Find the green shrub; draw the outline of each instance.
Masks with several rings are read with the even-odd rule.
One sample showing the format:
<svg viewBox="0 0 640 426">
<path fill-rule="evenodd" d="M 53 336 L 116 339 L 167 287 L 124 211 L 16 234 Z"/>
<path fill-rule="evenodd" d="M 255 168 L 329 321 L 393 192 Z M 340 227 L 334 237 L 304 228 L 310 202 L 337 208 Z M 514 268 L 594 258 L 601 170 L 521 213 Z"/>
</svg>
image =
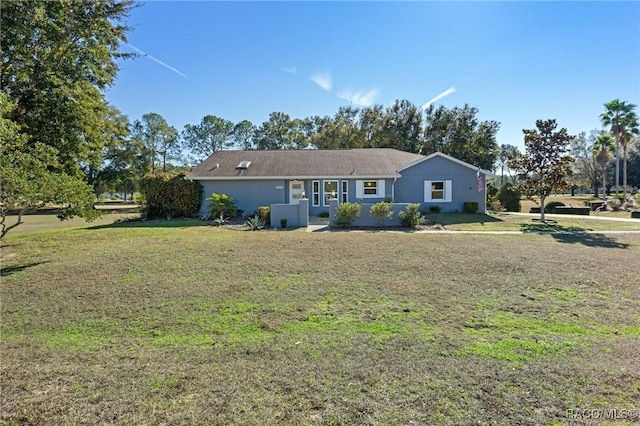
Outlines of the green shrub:
<svg viewBox="0 0 640 426">
<path fill-rule="evenodd" d="M 236 217 L 238 213 L 234 198 L 226 194 L 211 193 L 213 195 L 205 200 L 210 202 L 209 207 L 209 212 L 211 216 L 218 217 L 221 215 L 231 217 Z"/>
<path fill-rule="evenodd" d="M 406 206 L 403 211 L 399 212 L 398 216 L 402 226 L 405 227 L 414 228 L 423 222 L 423 217 L 419 210 L 421 204 L 417 203 L 413 203 Z"/>
<path fill-rule="evenodd" d="M 329 218 L 330 214 L 329 211 L 322 211 L 316 215 L 320 218 Z"/>
<path fill-rule="evenodd" d="M 521 195 L 515 188 L 511 183 L 506 183 L 500 187 L 498 191 L 497 197 L 501 204 L 503 208 L 507 211 L 515 212 L 519 212 L 521 208 L 520 201 Z"/>
<path fill-rule="evenodd" d="M 438 205 L 431 205 L 430 207 L 429 205 L 428 212 L 431 214 L 435 214 L 440 213 L 441 209 L 442 208 Z"/>
<path fill-rule="evenodd" d="M 248 218 L 245 222 L 246 225 L 249 226 L 252 231 L 256 231 L 264 228 L 265 224 L 264 220 L 262 219 L 256 214 L 253 218 Z"/>
<path fill-rule="evenodd" d="M 360 216 L 361 210 L 361 205 L 357 203 L 347 203 L 339 203 L 336 209 L 336 211 L 334 222 L 339 227 L 347 227 L 351 225 L 356 218 Z"/>
<path fill-rule="evenodd" d="M 556 207 L 564 207 L 565 205 L 564 203 L 557 201 L 551 201 L 545 205 L 545 212 L 550 213 L 555 213 L 556 209 Z"/>
<path fill-rule="evenodd" d="M 384 226 L 385 219 L 390 219 L 393 215 L 393 211 L 391 210 L 392 204 L 387 202 L 380 202 L 372 205 L 369 212 L 371 216 L 377 219 L 378 226 L 380 227 Z"/>
<path fill-rule="evenodd" d="M 138 205 L 143 206 L 147 203 L 146 202 L 144 195 L 140 193 L 135 193 L 133 196 L 133 202 Z"/>
<path fill-rule="evenodd" d="M 473 214 L 477 212 L 479 208 L 479 206 L 478 202 L 464 202 L 463 206 L 464 208 L 464 212 L 467 213 Z"/>
<path fill-rule="evenodd" d="M 271 225 L 270 218 L 270 206 L 260 206 L 258 209 L 258 215 L 264 222 L 266 227 Z"/>
<path fill-rule="evenodd" d="M 287 226 L 288 221 L 287 218 L 281 218 L 280 221 L 280 227 L 283 229 L 287 227 Z"/>
<path fill-rule="evenodd" d="M 487 184 L 487 209 L 493 211 L 502 211 L 503 207 L 499 200 L 497 196 L 498 192 L 498 188 L 492 184 Z"/>
<path fill-rule="evenodd" d="M 146 205 L 143 211 L 143 216 L 149 219 L 163 218 L 170 219 L 177 217 L 191 217 L 196 216 L 200 206 L 203 189 L 202 185 L 198 182 L 186 180 L 184 175 L 173 175 L 166 173 L 145 176 L 141 181 L 140 186 L 141 193 L 146 201 Z"/>
</svg>

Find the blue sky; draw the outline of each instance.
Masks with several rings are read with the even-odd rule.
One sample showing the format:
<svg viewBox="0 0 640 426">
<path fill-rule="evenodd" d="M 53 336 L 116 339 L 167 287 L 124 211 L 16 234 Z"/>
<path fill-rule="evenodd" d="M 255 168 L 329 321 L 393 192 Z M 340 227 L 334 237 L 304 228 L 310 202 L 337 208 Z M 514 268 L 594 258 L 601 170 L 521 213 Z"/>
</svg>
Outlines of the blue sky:
<svg viewBox="0 0 640 426">
<path fill-rule="evenodd" d="M 616 98 L 640 105 L 640 2 L 213 2 L 150 1 L 134 9 L 128 22 L 133 27 L 123 51 L 148 54 L 122 63 L 115 85 L 107 92 L 107 99 L 133 121 L 148 112 L 157 112 L 180 131 L 187 124 L 196 124 L 208 113 L 236 122 L 247 119 L 259 126 L 271 112 L 280 111 L 296 117 L 333 115 L 341 105 L 390 105 L 397 99 L 406 99 L 419 106 L 430 102 L 448 107 L 470 105 L 479 109 L 479 118 L 501 122 L 497 141 L 523 147 L 522 128 L 534 128 L 536 119 L 554 118 L 572 134 L 601 127 L 598 116 L 605 110 L 603 104 Z"/>
</svg>

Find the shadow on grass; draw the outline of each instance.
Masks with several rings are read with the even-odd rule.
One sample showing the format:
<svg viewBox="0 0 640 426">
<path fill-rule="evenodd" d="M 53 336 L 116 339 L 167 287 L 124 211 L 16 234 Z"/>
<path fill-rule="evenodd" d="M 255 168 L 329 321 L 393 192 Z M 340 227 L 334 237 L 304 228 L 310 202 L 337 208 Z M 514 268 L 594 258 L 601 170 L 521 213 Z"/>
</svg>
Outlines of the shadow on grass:
<svg viewBox="0 0 640 426">
<path fill-rule="evenodd" d="M 496 217 L 485 214 L 451 213 L 444 213 L 440 214 L 426 214 L 425 218 L 429 223 L 445 225 L 466 224 L 472 224 L 477 223 L 483 225 L 486 223 L 497 222 L 503 222 L 503 220 Z"/>
<path fill-rule="evenodd" d="M 131 220 L 127 220 L 117 221 L 113 223 L 93 226 L 84 228 L 82 229 L 89 230 L 109 229 L 120 228 L 182 228 L 191 227 L 212 226 L 210 222 L 208 222 L 196 219 L 184 219 L 162 220 L 149 220 L 133 219 Z"/>
<path fill-rule="evenodd" d="M 0 277 L 5 277 L 11 275 L 15 273 L 20 272 L 31 267 L 45 263 L 47 262 L 33 262 L 35 263 L 30 263 L 22 265 L 18 265 L 0 268 Z"/>
<path fill-rule="evenodd" d="M 629 247 L 629 244 L 620 242 L 613 238 L 603 234 L 593 233 L 586 233 L 584 228 L 570 226 L 570 227 L 554 224 L 534 223 L 536 224 L 521 224 L 522 231 L 526 233 L 534 233 L 549 234 L 557 241 L 563 243 L 576 244 L 580 244 L 591 247 L 626 249 Z"/>
</svg>

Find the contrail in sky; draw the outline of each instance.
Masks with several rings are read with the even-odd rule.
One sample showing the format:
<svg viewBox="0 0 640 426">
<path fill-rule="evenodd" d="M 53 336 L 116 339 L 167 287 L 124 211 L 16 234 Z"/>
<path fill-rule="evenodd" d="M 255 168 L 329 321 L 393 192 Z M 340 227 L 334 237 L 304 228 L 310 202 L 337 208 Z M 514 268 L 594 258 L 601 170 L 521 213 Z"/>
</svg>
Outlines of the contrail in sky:
<svg viewBox="0 0 640 426">
<path fill-rule="evenodd" d="M 450 87 L 450 88 L 439 94 L 435 97 L 424 104 L 424 105 L 419 109 L 424 110 L 430 106 L 430 105 L 444 97 L 445 97 L 455 92 L 456 92 L 456 90 L 454 86 Z"/>
<path fill-rule="evenodd" d="M 174 72 L 185 78 L 189 78 L 184 74 L 175 68 L 163 62 L 151 55 L 145 52 L 129 43 L 127 43 L 128 46 L 135 50 L 135 51 L 148 58 L 165 67 Z"/>
</svg>

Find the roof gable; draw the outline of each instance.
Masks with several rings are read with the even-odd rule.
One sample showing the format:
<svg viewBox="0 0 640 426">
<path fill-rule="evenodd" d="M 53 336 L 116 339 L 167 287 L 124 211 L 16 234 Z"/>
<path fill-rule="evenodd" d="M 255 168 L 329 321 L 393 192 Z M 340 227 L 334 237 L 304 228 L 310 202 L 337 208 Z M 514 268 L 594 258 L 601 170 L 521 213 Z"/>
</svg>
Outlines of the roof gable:
<svg viewBox="0 0 640 426">
<path fill-rule="evenodd" d="M 471 164 L 458 159 L 454 157 L 448 155 L 441 152 L 436 152 L 429 155 L 425 156 L 410 163 L 404 165 L 398 169 L 398 172 L 405 170 L 423 162 L 429 161 L 435 157 L 440 157 L 457 164 L 470 169 L 476 171 L 480 170 L 480 173 L 490 176 L 495 176 L 492 172 L 485 170 Z"/>
<path fill-rule="evenodd" d="M 188 177 L 192 179 L 217 179 L 284 178 L 344 177 L 398 177 L 398 170 L 406 164 L 421 160 L 424 156 L 389 148 L 364 148 L 362 149 L 325 150 L 259 150 L 237 151 L 218 151 L 210 156 L 193 170 Z M 245 168 L 237 168 L 243 162 L 251 165 Z"/>
</svg>

